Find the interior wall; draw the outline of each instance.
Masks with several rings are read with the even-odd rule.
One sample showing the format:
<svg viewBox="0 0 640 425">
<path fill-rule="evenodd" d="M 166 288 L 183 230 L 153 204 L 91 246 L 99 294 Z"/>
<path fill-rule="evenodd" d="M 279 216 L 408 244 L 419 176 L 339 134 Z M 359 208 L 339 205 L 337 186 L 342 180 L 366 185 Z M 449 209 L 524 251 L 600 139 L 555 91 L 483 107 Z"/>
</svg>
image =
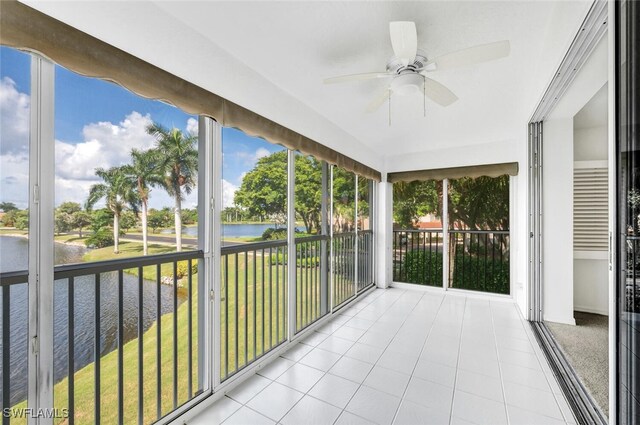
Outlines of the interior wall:
<svg viewBox="0 0 640 425">
<path fill-rule="evenodd" d="M 574 310 L 605 315 L 608 315 L 608 272 L 608 251 L 574 251 L 573 269 L 574 273 Z M 588 161 L 596 166 L 607 167 L 608 149 L 608 128 L 606 124 L 608 117 L 606 102 L 601 102 L 594 108 L 598 96 L 606 98 L 607 88 L 606 84 L 574 118 L 574 159 L 576 167 L 581 161 Z"/>
<path fill-rule="evenodd" d="M 596 274 L 592 269 L 595 263 L 586 267 L 574 266 L 573 235 L 573 182 L 574 154 L 574 117 L 594 96 L 606 84 L 608 77 L 608 61 L 607 38 L 606 35 L 599 43 L 572 83 L 549 116 L 544 120 L 543 149 L 543 223 L 542 235 L 543 263 L 543 304 L 544 320 L 575 325 L 573 313 L 576 302 L 574 298 L 574 278 L 580 279 L 590 272 L 595 280 Z M 606 144 L 601 149 L 596 142 L 599 129 L 575 134 L 578 143 L 584 145 L 584 149 L 578 154 L 578 158 L 594 158 L 607 149 Z M 579 295 L 578 304 L 587 299 Z M 604 303 L 609 302 L 605 290 Z M 592 291 L 589 296 L 597 297 L 596 292 Z M 579 294 L 590 290 L 581 288 Z M 603 281 L 607 282 L 606 274 Z"/>
<path fill-rule="evenodd" d="M 544 320 L 558 323 L 575 324 L 573 312 L 573 154 L 573 117 L 546 120 L 543 124 L 543 192 L 542 196 L 543 212 L 543 270 L 542 275 L 544 288 L 543 292 Z"/>
</svg>

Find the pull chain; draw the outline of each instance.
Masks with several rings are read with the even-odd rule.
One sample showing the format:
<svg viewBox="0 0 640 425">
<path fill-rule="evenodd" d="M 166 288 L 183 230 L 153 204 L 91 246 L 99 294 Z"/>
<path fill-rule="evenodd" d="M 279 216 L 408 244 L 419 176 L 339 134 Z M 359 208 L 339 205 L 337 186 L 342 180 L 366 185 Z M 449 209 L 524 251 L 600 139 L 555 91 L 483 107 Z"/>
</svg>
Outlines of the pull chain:
<svg viewBox="0 0 640 425">
<path fill-rule="evenodd" d="M 426 77 L 423 76 L 423 116 L 426 117 Z"/>
</svg>

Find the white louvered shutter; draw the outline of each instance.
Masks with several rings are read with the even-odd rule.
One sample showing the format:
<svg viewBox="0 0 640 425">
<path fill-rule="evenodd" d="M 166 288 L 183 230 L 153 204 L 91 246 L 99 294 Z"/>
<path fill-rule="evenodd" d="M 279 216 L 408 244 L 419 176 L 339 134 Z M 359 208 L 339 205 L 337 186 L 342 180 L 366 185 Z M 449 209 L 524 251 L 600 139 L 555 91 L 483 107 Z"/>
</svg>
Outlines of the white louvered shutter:
<svg viewBox="0 0 640 425">
<path fill-rule="evenodd" d="M 574 167 L 574 208 L 573 241 L 574 251 L 608 251 L 608 174 L 607 167 L 596 167 L 587 162 L 575 162 Z"/>
</svg>

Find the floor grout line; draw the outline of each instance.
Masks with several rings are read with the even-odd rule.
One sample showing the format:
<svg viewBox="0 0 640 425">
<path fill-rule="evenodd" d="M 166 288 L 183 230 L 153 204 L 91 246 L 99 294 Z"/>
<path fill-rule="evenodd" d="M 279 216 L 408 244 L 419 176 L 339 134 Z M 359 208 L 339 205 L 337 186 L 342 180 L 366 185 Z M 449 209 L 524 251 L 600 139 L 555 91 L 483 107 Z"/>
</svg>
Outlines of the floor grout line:
<svg viewBox="0 0 640 425">
<path fill-rule="evenodd" d="M 456 360 L 455 373 L 452 395 L 451 404 L 449 415 L 449 424 L 451 424 L 453 417 L 453 413 L 455 398 L 456 389 L 459 370 L 459 366 L 460 360 L 462 343 L 464 331 L 464 319 L 467 307 L 467 299 L 465 296 L 464 301 L 464 305 L 462 317 L 460 327 L 461 328 L 459 341 L 458 346 L 458 351 Z"/>
</svg>

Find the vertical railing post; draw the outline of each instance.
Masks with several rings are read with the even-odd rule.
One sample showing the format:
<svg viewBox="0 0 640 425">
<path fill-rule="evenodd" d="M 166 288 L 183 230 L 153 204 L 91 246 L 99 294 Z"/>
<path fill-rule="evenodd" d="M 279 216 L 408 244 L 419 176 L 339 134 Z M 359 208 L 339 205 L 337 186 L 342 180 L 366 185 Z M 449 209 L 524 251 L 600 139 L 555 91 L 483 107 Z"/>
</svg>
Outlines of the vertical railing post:
<svg viewBox="0 0 640 425">
<path fill-rule="evenodd" d="M 448 179 L 443 179 L 442 214 L 442 221 L 443 243 L 443 278 L 442 284 L 445 291 L 448 287 L 449 277 L 449 225 L 448 202 Z"/>
<path fill-rule="evenodd" d="M 329 311 L 328 306 L 328 301 L 329 289 L 328 287 L 329 281 L 328 277 L 329 267 L 328 249 L 327 244 L 331 244 L 331 239 L 319 242 L 321 246 L 320 259 L 320 316 Z M 321 189 L 322 193 L 321 202 L 321 223 L 320 234 L 325 235 L 329 234 L 328 226 L 329 220 L 329 209 L 328 203 L 330 199 L 329 191 L 329 173 L 328 162 L 322 161 L 322 178 Z"/>
<path fill-rule="evenodd" d="M 297 268 L 295 238 L 295 159 L 296 153 L 289 149 L 287 152 L 287 244 L 287 285 L 288 290 L 287 305 L 288 321 L 287 319 L 288 329 L 288 340 L 293 339 L 296 327 L 296 316 L 295 312 L 296 304 L 296 278 Z"/>
<path fill-rule="evenodd" d="M 333 207 L 333 174 L 334 166 L 329 166 L 329 186 L 328 190 L 330 191 L 329 202 L 329 215 L 328 219 L 329 225 L 329 258 L 330 259 L 329 266 L 329 308 L 332 313 L 334 305 L 334 281 L 335 269 L 334 250 Z"/>
<path fill-rule="evenodd" d="M 355 257 L 354 262 L 354 271 L 353 275 L 354 285 L 354 295 L 358 295 L 359 277 L 359 239 L 359 230 L 358 221 L 359 217 L 358 206 L 359 194 L 358 187 L 359 179 L 357 174 L 354 174 L 355 182 L 355 201 L 354 214 L 355 232 L 354 253 Z"/>
</svg>

